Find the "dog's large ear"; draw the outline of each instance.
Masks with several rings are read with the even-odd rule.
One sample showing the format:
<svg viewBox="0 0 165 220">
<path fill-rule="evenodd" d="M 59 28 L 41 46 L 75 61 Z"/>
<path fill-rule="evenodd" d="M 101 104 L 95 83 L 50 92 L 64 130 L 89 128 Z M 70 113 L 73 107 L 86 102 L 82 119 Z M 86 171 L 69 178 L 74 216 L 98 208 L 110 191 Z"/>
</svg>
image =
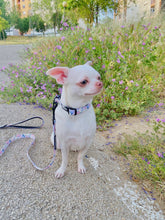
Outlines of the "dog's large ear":
<svg viewBox="0 0 165 220">
<path fill-rule="evenodd" d="M 92 64 L 92 61 L 86 61 L 88 62 L 84 64 L 87 65 L 92 66 L 93 62 Z"/>
<path fill-rule="evenodd" d="M 58 83 L 60 84 L 64 84 L 65 79 L 68 77 L 69 68 L 67 67 L 56 67 L 49 69 L 46 73 L 46 74 L 51 76 L 51 77 L 55 78 Z"/>
</svg>

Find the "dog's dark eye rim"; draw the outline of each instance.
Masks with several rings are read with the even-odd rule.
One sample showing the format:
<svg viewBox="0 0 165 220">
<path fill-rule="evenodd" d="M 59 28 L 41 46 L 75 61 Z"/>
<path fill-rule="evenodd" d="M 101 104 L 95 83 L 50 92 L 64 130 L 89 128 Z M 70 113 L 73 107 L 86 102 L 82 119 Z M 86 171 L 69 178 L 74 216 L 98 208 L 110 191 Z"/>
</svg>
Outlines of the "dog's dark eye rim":
<svg viewBox="0 0 165 220">
<path fill-rule="evenodd" d="M 86 85 L 88 82 L 88 80 L 82 80 L 84 81 L 80 82 L 82 85 Z"/>
</svg>

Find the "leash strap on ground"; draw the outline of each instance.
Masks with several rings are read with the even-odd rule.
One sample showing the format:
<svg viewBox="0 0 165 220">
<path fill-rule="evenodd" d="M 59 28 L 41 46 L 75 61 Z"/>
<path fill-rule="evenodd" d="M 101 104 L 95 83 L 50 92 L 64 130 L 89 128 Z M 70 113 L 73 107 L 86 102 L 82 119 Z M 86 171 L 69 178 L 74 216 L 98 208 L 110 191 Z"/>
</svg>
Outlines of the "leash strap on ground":
<svg viewBox="0 0 165 220">
<path fill-rule="evenodd" d="M 38 116 L 34 117 L 32 117 L 23 121 L 18 122 L 14 124 L 9 124 L 8 126 L 8 124 L 1 126 L 0 125 L 0 129 L 12 128 L 16 128 L 31 129 L 37 129 L 43 127 L 44 123 L 44 122 L 43 118 L 42 118 Z M 22 124 L 28 121 L 33 120 L 35 119 L 40 119 L 42 122 L 42 124 L 38 126 L 23 126 L 19 124 Z"/>
<path fill-rule="evenodd" d="M 38 167 L 32 160 L 30 156 L 29 157 L 29 152 L 31 148 L 34 144 L 35 142 L 35 136 L 32 134 L 21 134 L 23 135 L 18 135 L 14 136 L 6 142 L 6 143 L 3 147 L 0 152 L 0 156 L 2 156 L 6 150 L 9 145 L 13 142 L 19 139 L 29 138 L 32 139 L 32 143 L 30 145 L 27 150 L 27 156 L 30 161 L 34 167 L 38 170 L 42 171 L 48 169 L 54 162 L 56 154 L 56 153 L 55 149 L 54 152 L 52 160 L 49 165 L 43 168 Z"/>
<path fill-rule="evenodd" d="M 32 139 L 32 143 L 29 146 L 27 152 L 27 156 L 29 160 L 36 169 L 42 171 L 48 169 L 54 162 L 56 154 L 56 150 L 54 147 L 54 151 L 52 160 L 49 165 L 43 168 L 38 167 L 32 160 L 30 156 L 29 157 L 29 152 L 32 146 L 34 145 L 35 141 L 35 136 L 32 134 L 20 134 L 15 136 L 14 136 L 6 142 L 6 143 L 0 151 L 0 156 L 2 156 L 6 150 L 9 145 L 13 142 L 19 139 L 29 138 Z M 44 122 L 43 118 L 42 118 L 38 116 L 34 117 L 27 119 L 23 121 L 12 124 L 8 124 L 1 126 L 0 125 L 0 129 L 15 128 L 32 129 L 37 129 L 43 127 L 44 123 Z M 42 124 L 38 126 L 27 126 L 19 125 L 31 120 L 35 120 L 33 119 L 40 119 L 42 122 Z"/>
<path fill-rule="evenodd" d="M 29 160 L 36 169 L 42 171 L 48 169 L 54 162 L 56 154 L 56 140 L 55 123 L 55 111 L 58 105 L 58 101 L 60 98 L 60 96 L 56 96 L 54 100 L 53 101 L 53 122 L 54 140 L 54 151 L 52 160 L 49 165 L 43 168 L 38 167 L 32 160 L 30 156 L 29 157 L 29 152 L 32 146 L 34 145 L 35 141 L 35 136 L 32 134 L 21 134 L 14 136 L 6 142 L 6 143 L 3 147 L 0 152 L 0 156 L 2 156 L 9 145 L 13 142 L 19 139 L 29 138 L 32 139 L 32 143 L 29 146 L 27 152 L 27 156 Z M 44 125 L 44 121 L 43 118 L 36 116 L 37 117 L 33 117 L 20 122 L 18 122 L 14 124 L 8 124 L 1 126 L 0 125 L 0 129 L 15 128 L 32 129 L 36 129 L 40 128 Z M 19 125 L 34 119 L 40 119 L 42 122 L 42 124 L 38 126 L 25 126 Z"/>
</svg>

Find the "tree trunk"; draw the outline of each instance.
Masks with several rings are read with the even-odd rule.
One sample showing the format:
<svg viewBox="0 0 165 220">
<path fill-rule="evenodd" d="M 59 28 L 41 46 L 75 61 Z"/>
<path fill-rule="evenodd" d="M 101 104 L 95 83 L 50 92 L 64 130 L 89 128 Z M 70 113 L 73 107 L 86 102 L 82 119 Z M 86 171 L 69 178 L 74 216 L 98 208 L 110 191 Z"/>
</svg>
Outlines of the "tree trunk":
<svg viewBox="0 0 165 220">
<path fill-rule="evenodd" d="M 96 25 L 98 25 L 98 21 L 99 9 L 99 5 L 97 3 L 96 8 Z"/>
<path fill-rule="evenodd" d="M 127 12 L 127 0 L 124 0 L 124 22 L 126 22 Z"/>
<path fill-rule="evenodd" d="M 90 17 L 90 24 L 92 25 L 94 21 L 94 6 L 91 2 L 90 7 L 90 12 L 91 10 Z"/>
</svg>

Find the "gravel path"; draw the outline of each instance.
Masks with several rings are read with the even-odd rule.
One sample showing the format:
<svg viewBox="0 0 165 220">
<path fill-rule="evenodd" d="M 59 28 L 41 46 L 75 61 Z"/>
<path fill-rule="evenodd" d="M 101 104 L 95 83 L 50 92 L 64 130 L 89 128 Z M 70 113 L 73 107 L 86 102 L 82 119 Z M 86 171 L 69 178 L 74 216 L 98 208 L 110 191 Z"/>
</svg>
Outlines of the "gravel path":
<svg viewBox="0 0 165 220">
<path fill-rule="evenodd" d="M 162 212 L 157 204 L 146 196 L 139 186 L 132 182 L 125 176 L 123 168 L 120 167 L 112 152 L 107 151 L 106 139 L 101 134 L 97 133 L 93 144 L 87 154 L 88 158 L 84 158 L 87 169 L 87 173 L 83 176 L 77 172 L 77 165 L 76 161 L 77 153 L 70 152 L 69 163 L 65 177 L 61 179 L 55 179 L 54 174 L 55 170 L 59 167 L 61 160 L 61 152 L 57 150 L 57 155 L 54 165 L 49 169 L 43 172 L 35 170 L 27 159 L 26 152 L 27 148 L 31 141 L 29 139 L 17 141 L 11 144 L 5 153 L 0 159 L 0 220 L 13 220 L 24 219 L 29 220 L 33 219 L 38 220 L 58 220 L 62 219 L 73 220 L 89 219 L 96 220 L 104 219 L 121 220 L 137 220 L 141 219 L 156 220 L 164 220 Z M 0 125 L 16 122 L 34 116 L 40 116 L 44 118 L 45 124 L 43 128 L 39 130 L 28 130 L 16 129 L 0 130 L 0 147 L 13 135 L 25 133 L 30 133 L 36 135 L 36 143 L 30 152 L 32 159 L 40 166 L 46 166 L 51 159 L 53 154 L 53 148 L 50 143 L 50 136 L 52 128 L 51 122 L 52 116 L 51 112 L 32 105 L 10 104 L 0 103 Z M 2 67 L 13 61 L 15 63 L 21 60 L 19 54 L 25 46 L 18 45 L 16 46 L 0 46 L 0 65 Z M 0 70 L 0 82 L 3 83 L 4 79 L 4 74 Z"/>
</svg>

